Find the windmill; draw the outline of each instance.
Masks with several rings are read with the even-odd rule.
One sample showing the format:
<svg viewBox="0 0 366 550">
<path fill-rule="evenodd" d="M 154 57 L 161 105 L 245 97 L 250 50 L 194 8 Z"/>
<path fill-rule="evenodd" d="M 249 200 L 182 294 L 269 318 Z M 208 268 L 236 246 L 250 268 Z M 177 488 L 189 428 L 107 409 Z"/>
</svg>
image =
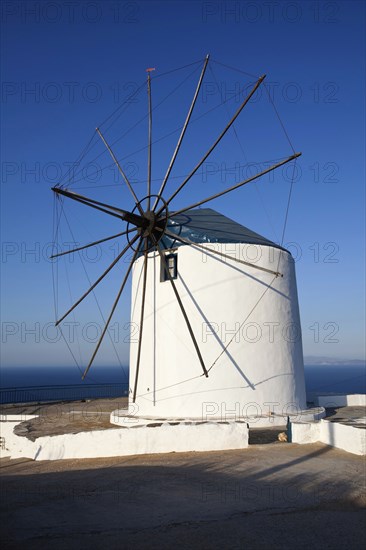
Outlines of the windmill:
<svg viewBox="0 0 366 550">
<path fill-rule="evenodd" d="M 126 238 L 126 244 L 113 261 L 75 302 L 55 321 L 58 326 L 79 306 L 124 257 L 131 255 L 116 296 L 92 355 L 83 373 L 84 380 L 94 362 L 128 281 L 132 274 L 132 307 L 131 318 L 139 327 L 138 343 L 130 351 L 130 407 L 138 406 L 143 415 L 175 417 L 182 416 L 200 417 L 203 407 L 220 415 L 222 405 L 256 403 L 262 411 L 271 398 L 283 408 L 289 402 L 300 408 L 305 408 L 305 398 L 301 338 L 284 338 L 283 327 L 300 326 L 293 260 L 287 250 L 206 206 L 222 196 L 231 194 L 253 181 L 297 159 L 301 153 L 294 152 L 257 173 L 206 197 L 178 209 L 174 206 L 176 199 L 220 143 L 264 81 L 265 76 L 259 77 L 204 154 L 173 192 L 167 193 L 167 184 L 177 159 L 201 90 L 209 60 L 207 55 L 203 62 L 194 94 L 165 174 L 157 191 L 152 187 L 152 68 L 147 70 L 148 115 L 147 191 L 138 197 L 128 176 L 100 127 L 95 130 L 116 167 L 132 199 L 133 208 L 126 209 L 117 204 L 96 200 L 60 184 L 52 188 L 57 198 L 70 200 L 123 222 L 125 226 L 122 232 L 53 255 L 52 258 L 75 253 L 118 237 Z M 272 328 L 279 326 L 282 331 L 278 341 L 260 342 L 253 352 L 252 339 L 239 343 L 247 319 L 255 326 Z M 252 245 L 266 251 L 259 261 L 249 261 L 247 251 Z M 223 339 L 216 329 L 224 321 L 231 329 L 231 337 Z M 259 314 L 258 321 L 252 321 L 254 312 Z M 202 337 L 202 326 L 206 331 L 206 342 Z"/>
</svg>

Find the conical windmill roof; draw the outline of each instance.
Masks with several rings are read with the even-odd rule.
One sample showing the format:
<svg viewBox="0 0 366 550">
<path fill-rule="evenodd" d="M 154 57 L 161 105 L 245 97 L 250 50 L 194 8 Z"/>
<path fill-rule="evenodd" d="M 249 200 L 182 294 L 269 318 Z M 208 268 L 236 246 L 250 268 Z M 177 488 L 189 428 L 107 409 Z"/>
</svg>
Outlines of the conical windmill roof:
<svg viewBox="0 0 366 550">
<path fill-rule="evenodd" d="M 170 218 L 168 226 L 169 230 L 184 238 L 197 243 L 244 243 L 268 246 L 285 249 L 268 239 L 222 214 L 210 208 L 194 209 L 174 216 L 174 211 Z M 165 244 L 169 246 L 173 244 L 172 240 L 165 234 L 164 239 Z M 174 241 L 174 246 L 184 246 L 184 244 L 178 241 Z"/>
</svg>

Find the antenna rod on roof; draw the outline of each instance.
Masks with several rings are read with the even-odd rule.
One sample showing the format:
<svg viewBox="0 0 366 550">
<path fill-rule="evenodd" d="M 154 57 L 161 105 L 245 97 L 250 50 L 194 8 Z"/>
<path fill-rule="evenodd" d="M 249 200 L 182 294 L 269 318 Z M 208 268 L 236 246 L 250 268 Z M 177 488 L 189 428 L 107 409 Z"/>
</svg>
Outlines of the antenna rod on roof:
<svg viewBox="0 0 366 550">
<path fill-rule="evenodd" d="M 155 67 L 146 69 L 147 75 L 147 81 L 148 103 L 148 122 L 149 120 L 148 127 L 148 170 L 147 187 L 147 191 L 148 201 L 147 210 L 150 210 L 151 181 L 151 170 L 152 136 L 152 114 L 151 91 L 151 81 L 150 72 L 155 71 Z"/>
</svg>

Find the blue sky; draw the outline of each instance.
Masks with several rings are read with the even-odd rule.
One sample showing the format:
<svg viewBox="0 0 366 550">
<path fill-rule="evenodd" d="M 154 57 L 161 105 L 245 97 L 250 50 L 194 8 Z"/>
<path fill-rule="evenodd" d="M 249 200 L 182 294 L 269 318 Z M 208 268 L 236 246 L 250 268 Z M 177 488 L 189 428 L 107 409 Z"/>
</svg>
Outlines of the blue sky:
<svg viewBox="0 0 366 550">
<path fill-rule="evenodd" d="M 193 166 L 237 107 L 242 83 L 248 90 L 256 78 L 224 67 L 221 63 L 254 75 L 267 74 L 266 83 L 294 148 L 301 151 L 284 241 L 296 258 L 297 277 L 305 354 L 355 359 L 364 357 L 365 310 L 364 303 L 365 198 L 364 193 L 365 155 L 365 30 L 365 3 L 357 1 L 228 2 L 212 1 L 52 2 L 5 2 L 1 3 L 2 31 L 2 180 L 1 184 L 2 266 L 2 361 L 4 365 L 68 364 L 72 362 L 67 348 L 50 326 L 54 316 L 51 264 L 48 258 L 51 250 L 53 215 L 53 196 L 50 189 L 66 171 L 67 164 L 75 160 L 97 126 L 146 80 L 146 67 L 156 67 L 155 76 L 200 60 L 200 63 L 153 81 L 153 101 L 155 105 L 187 77 L 185 83 L 154 112 L 154 137 L 159 138 L 183 123 L 205 54 L 210 53 L 212 63 L 197 106 L 197 115 L 231 97 L 227 110 L 216 109 L 214 119 L 199 121 L 189 130 L 169 191 Z M 236 125 L 242 149 L 231 132 L 185 191 L 177 205 L 184 206 L 234 181 L 245 162 L 260 162 L 291 155 L 290 147 L 264 90 L 249 106 Z M 281 173 L 274 182 L 266 180 L 211 205 L 234 219 L 274 240 L 280 239 L 289 187 L 288 172 Z M 146 151 L 131 154 L 146 143 L 146 125 L 144 121 L 116 147 L 117 158 L 123 158 L 139 196 L 145 195 Z M 116 231 L 98 217 L 70 207 L 70 218 L 79 238 L 100 238 Z M 128 361 L 129 297 L 125 297 L 117 314 L 115 343 L 122 361 Z M 147 112 L 145 89 L 136 100 L 106 135 L 111 141 Z M 169 139 L 158 141 L 153 150 L 153 179 L 157 188 L 178 137 L 176 133 Z M 116 291 L 121 270 L 115 273 L 101 291 L 100 298 L 105 315 Z M 91 279 L 95 278 L 111 261 L 105 256 L 87 261 Z M 78 280 L 77 270 L 81 265 L 69 265 L 73 296 L 85 288 L 85 280 Z M 118 187 L 98 188 L 95 195 L 112 203 Z M 85 358 L 94 343 L 92 325 L 84 331 Z M 66 304 L 67 284 L 60 266 L 60 307 Z M 81 323 L 101 323 L 87 307 L 81 315 Z M 107 168 L 97 185 L 115 183 L 115 173 Z M 115 357 L 107 345 L 100 360 L 113 365 Z M 93 151 L 102 155 L 102 144 L 98 142 Z M 105 168 L 109 164 L 105 154 L 100 161 Z M 109 258 L 116 250 L 109 248 Z"/>
</svg>

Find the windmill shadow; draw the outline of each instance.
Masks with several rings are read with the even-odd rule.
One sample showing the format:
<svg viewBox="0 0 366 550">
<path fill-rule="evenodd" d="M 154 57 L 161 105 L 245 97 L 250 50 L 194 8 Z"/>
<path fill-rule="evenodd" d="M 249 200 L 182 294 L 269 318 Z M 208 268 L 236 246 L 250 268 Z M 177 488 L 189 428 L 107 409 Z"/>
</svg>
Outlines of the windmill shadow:
<svg viewBox="0 0 366 550">
<path fill-rule="evenodd" d="M 223 343 L 214 330 L 213 334 L 216 340 L 229 359 L 241 376 L 252 390 L 255 390 L 255 386 L 244 373 L 238 364 L 233 357 L 228 351 L 225 347 Z M 210 323 L 206 316 L 186 284 L 184 280 L 181 275 L 179 277 L 181 282 L 190 298 L 203 319 L 209 326 Z"/>
</svg>

